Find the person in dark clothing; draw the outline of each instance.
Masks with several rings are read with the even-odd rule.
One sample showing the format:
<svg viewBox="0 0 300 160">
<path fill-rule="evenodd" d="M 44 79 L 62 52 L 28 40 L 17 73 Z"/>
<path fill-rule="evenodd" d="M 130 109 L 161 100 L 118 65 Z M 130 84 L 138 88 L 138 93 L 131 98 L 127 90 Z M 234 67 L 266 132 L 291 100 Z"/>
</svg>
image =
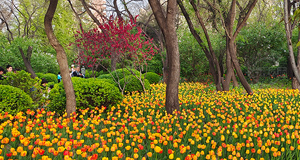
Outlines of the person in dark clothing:
<svg viewBox="0 0 300 160">
<path fill-rule="evenodd" d="M 13 71 L 13 67 L 11 65 L 7 65 L 6 68 L 7 72 L 12 72 Z"/>
<path fill-rule="evenodd" d="M 83 76 L 80 72 L 80 67 L 78 66 L 74 69 L 76 70 L 72 73 L 72 77 L 79 77 L 83 78 Z"/>
<path fill-rule="evenodd" d="M 44 77 L 41 82 L 41 86 L 44 88 L 46 88 L 46 87 L 48 83 L 48 82 Z"/>
<path fill-rule="evenodd" d="M 0 80 L 3 80 L 5 77 L 3 75 L 5 71 L 4 68 L 0 67 Z"/>
</svg>

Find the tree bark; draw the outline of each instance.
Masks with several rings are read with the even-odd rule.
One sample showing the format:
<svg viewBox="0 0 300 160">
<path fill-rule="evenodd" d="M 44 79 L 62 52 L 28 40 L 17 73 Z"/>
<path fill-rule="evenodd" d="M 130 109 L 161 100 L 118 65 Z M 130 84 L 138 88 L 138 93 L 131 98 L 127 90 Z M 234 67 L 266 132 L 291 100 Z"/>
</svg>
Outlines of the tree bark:
<svg viewBox="0 0 300 160">
<path fill-rule="evenodd" d="M 299 73 L 300 71 L 300 46 L 298 46 L 297 49 L 298 49 L 297 52 L 297 57 L 296 66 Z M 297 89 L 300 90 L 300 85 L 295 77 L 293 77 L 292 82 L 292 87 L 293 89 Z M 300 24 L 298 24 L 298 43 L 300 40 Z"/>
<path fill-rule="evenodd" d="M 298 71 L 297 67 L 295 63 L 295 61 L 293 49 L 291 37 L 292 33 L 292 31 L 289 18 L 290 13 L 289 6 L 289 0 L 284 0 L 284 16 L 285 28 L 287 40 L 287 43 L 289 51 L 289 57 L 292 68 L 294 75 L 298 82 L 299 84 L 300 82 L 300 75 Z"/>
<path fill-rule="evenodd" d="M 158 0 L 148 0 L 159 26 L 163 33 L 166 44 L 167 55 L 168 63 L 168 73 L 166 93 L 166 100 L 165 105 L 167 112 L 167 113 L 172 114 L 175 110 L 179 110 L 178 88 L 180 76 L 180 61 L 178 44 L 178 40 L 176 32 L 175 22 L 176 18 L 176 7 L 177 5 L 176 0 L 171 0 L 167 1 L 167 12 L 166 17 L 164 16 L 162 6 Z"/>
<path fill-rule="evenodd" d="M 64 87 L 66 94 L 66 107 L 67 117 L 69 117 L 72 113 L 76 111 L 76 103 L 75 94 L 73 86 L 69 72 L 67 57 L 63 47 L 62 46 L 58 41 L 55 35 L 54 34 L 52 26 L 52 20 L 57 6 L 58 0 L 50 0 L 49 8 L 48 9 L 44 19 L 45 30 L 50 43 L 57 53 L 57 60 L 59 65 Z"/>
<path fill-rule="evenodd" d="M 111 72 L 112 72 L 116 70 L 117 61 L 117 57 L 118 57 L 114 51 L 111 55 Z"/>
<path fill-rule="evenodd" d="M 32 49 L 33 49 L 30 45 L 27 50 L 27 56 L 25 55 L 23 50 L 20 46 L 19 49 L 19 50 L 21 54 L 22 58 L 24 62 L 24 64 L 26 68 L 27 72 L 31 73 L 31 78 L 35 79 L 33 78 L 37 77 L 34 71 L 33 70 L 33 69 L 31 65 L 30 60 L 32 53 Z"/>
</svg>

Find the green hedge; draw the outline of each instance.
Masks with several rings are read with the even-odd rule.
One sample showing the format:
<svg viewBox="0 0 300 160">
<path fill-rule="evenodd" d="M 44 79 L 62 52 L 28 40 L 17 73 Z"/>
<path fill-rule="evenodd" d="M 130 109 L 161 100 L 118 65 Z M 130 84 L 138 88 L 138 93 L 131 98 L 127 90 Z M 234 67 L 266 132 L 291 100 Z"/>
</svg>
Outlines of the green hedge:
<svg viewBox="0 0 300 160">
<path fill-rule="evenodd" d="M 127 84 L 126 85 L 124 91 L 129 92 L 137 91 L 141 92 L 145 91 L 143 89 L 143 87 L 140 81 L 135 76 L 131 75 L 131 76 L 126 77 L 126 79 L 125 79 Z M 149 90 L 150 88 L 150 84 L 148 80 L 143 78 L 142 76 L 142 80 L 144 80 L 144 82 L 145 90 Z M 124 78 L 120 80 L 120 85 L 123 86 L 124 86 Z"/>
<path fill-rule="evenodd" d="M 82 109 L 100 107 L 102 106 L 109 107 L 116 104 L 121 100 L 122 100 L 122 95 L 117 87 L 116 87 L 112 84 L 109 83 L 105 80 L 95 79 L 91 78 L 87 79 L 76 77 L 72 77 L 72 80 L 76 97 L 77 110 L 78 109 Z M 57 83 L 51 91 L 49 96 L 50 102 L 48 106 L 50 110 L 58 112 L 60 114 L 64 113 L 66 106 L 66 95 L 64 90 L 63 83 Z"/>
<path fill-rule="evenodd" d="M 160 80 L 160 76 L 157 74 L 153 72 L 148 72 L 144 74 L 143 74 L 147 80 L 148 80 L 150 84 L 157 84 Z"/>
<path fill-rule="evenodd" d="M 32 104 L 33 102 L 30 96 L 20 89 L 12 86 L 6 85 L 0 85 L 0 110 L 3 114 L 3 112 L 7 112 L 10 114 L 14 115 L 21 111 L 25 111 L 27 109 L 32 109 Z"/>
<path fill-rule="evenodd" d="M 58 82 L 57 77 L 58 76 L 52 73 L 47 73 L 45 74 L 40 78 L 44 78 L 49 82 L 59 83 Z"/>
<path fill-rule="evenodd" d="M 40 80 L 37 76 L 35 79 L 30 78 L 31 74 L 23 70 L 19 71 L 16 74 L 12 72 L 6 74 L 4 75 L 8 77 L 1 81 L 0 80 L 0 84 L 4 85 L 8 85 L 19 88 L 29 95 L 32 98 L 33 102 L 33 106 L 36 107 L 36 108 L 44 105 L 46 101 L 46 97 L 42 95 L 47 95 L 47 91 L 41 86 L 41 78 Z"/>
<path fill-rule="evenodd" d="M 44 74 L 45 73 L 35 73 L 38 78 L 42 78 Z"/>
</svg>

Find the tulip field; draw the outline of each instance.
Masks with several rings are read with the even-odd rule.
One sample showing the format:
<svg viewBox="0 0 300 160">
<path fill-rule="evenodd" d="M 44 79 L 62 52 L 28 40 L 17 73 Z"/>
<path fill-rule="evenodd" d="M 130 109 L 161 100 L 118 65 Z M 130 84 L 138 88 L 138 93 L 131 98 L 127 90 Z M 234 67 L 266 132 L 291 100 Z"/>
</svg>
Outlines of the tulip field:
<svg viewBox="0 0 300 160">
<path fill-rule="evenodd" d="M 286 89 L 255 89 L 253 95 L 247 95 L 244 90 L 238 89 L 227 92 L 216 92 L 213 88 L 201 83 L 181 83 L 179 87 L 180 110 L 172 115 L 167 115 L 164 107 L 165 99 L 165 84 L 152 85 L 149 93 L 134 93 L 126 96 L 121 103 L 106 110 L 102 105 L 93 110 L 86 109 L 74 114 L 71 118 L 59 117 L 46 109 L 34 111 L 29 110 L 24 113 L 18 113 L 15 117 L 7 113 L 0 115 L 0 140 L 1 144 L 0 153 L 0 159 L 74 159 L 78 160 L 83 159 L 151 159 L 155 160 L 178 159 L 215 159 L 219 160 L 232 159 L 255 159 L 260 160 L 285 159 L 300 159 L 300 117 L 299 112 L 300 95 L 298 90 Z"/>
</svg>

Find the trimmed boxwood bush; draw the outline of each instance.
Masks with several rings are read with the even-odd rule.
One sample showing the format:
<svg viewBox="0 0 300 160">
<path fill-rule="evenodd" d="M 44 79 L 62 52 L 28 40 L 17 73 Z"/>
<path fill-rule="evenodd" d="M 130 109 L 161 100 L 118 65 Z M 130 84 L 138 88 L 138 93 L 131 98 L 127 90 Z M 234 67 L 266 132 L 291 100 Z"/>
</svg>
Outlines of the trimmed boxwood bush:
<svg viewBox="0 0 300 160">
<path fill-rule="evenodd" d="M 42 78 L 44 78 L 49 82 L 59 83 L 58 82 L 57 77 L 58 76 L 52 73 L 47 73 L 43 75 Z"/>
<path fill-rule="evenodd" d="M 92 78 L 87 79 L 76 77 L 72 77 L 72 80 L 76 97 L 77 110 L 78 109 L 82 109 L 100 107 L 102 106 L 109 107 L 116 104 L 121 100 L 122 100 L 122 95 L 117 87 L 116 87 L 112 84 L 109 83 L 105 80 L 96 79 Z M 49 96 L 50 102 L 48 106 L 50 110 L 55 111 L 61 114 L 65 111 L 66 105 L 66 95 L 64 90 L 63 83 L 57 83 L 51 91 Z"/>
<path fill-rule="evenodd" d="M 104 75 L 100 75 L 100 76 L 96 78 L 101 79 L 109 79 L 113 80 L 112 76 L 109 74 L 102 74 Z"/>
<path fill-rule="evenodd" d="M 3 114 L 3 112 L 7 112 L 10 114 L 14 115 L 21 111 L 25 111 L 27 109 L 32 109 L 32 105 L 33 101 L 32 101 L 31 97 L 22 90 L 18 88 L 12 86 L 6 85 L 0 85 L 0 110 Z"/>
<path fill-rule="evenodd" d="M 153 72 L 148 72 L 144 74 L 145 78 L 149 81 L 150 84 L 157 84 L 160 80 L 160 76 L 157 74 Z"/>
<path fill-rule="evenodd" d="M 38 78 L 42 78 L 44 74 L 42 73 L 35 73 Z"/>
<path fill-rule="evenodd" d="M 127 83 L 125 87 L 124 91 L 129 92 L 137 91 L 142 92 L 143 92 L 143 87 L 139 80 L 135 76 L 131 75 L 131 76 L 126 77 L 126 81 Z M 148 80 L 143 78 L 142 76 L 142 80 L 144 80 L 144 85 L 146 90 L 149 90 L 150 88 L 150 84 Z M 120 80 L 120 85 L 123 86 L 124 84 L 124 78 Z"/>
</svg>

